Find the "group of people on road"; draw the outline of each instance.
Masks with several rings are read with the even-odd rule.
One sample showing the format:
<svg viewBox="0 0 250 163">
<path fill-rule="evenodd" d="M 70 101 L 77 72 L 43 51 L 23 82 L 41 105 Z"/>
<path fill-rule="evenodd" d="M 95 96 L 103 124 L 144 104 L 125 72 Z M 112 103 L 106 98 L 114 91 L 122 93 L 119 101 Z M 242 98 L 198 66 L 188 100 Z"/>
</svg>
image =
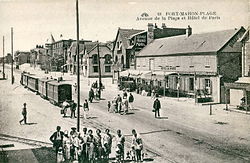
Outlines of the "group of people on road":
<svg viewBox="0 0 250 163">
<path fill-rule="evenodd" d="M 97 81 L 93 83 L 92 82 L 91 88 L 89 92 L 89 100 L 91 104 L 93 100 L 93 99 L 100 100 L 101 97 L 100 96 L 101 92 L 104 88 L 103 84 L 101 82 L 98 86 L 98 82 Z"/>
<path fill-rule="evenodd" d="M 92 129 L 83 128 L 81 132 L 77 132 L 75 127 L 72 127 L 70 132 L 66 131 L 62 132 L 60 126 L 57 126 L 56 131 L 51 135 L 50 140 L 52 142 L 56 152 L 57 158 L 57 162 L 61 162 L 70 161 L 72 162 L 76 160 L 79 162 L 95 162 L 97 161 L 108 162 L 109 158 L 112 151 L 112 144 L 115 148 L 115 156 L 116 162 L 122 162 L 126 159 L 132 160 L 137 161 L 143 161 L 143 154 L 142 152 L 143 148 L 142 139 L 137 132 L 133 128 L 132 133 L 132 140 L 131 147 L 127 154 L 126 158 L 124 157 L 125 151 L 125 138 L 122 134 L 121 130 L 117 130 L 116 136 L 111 135 L 109 129 L 106 129 L 103 135 L 100 129 L 96 129 L 95 133 L 94 135 Z"/>
<path fill-rule="evenodd" d="M 125 89 L 121 98 L 120 94 L 119 94 L 115 97 L 114 98 L 111 102 L 109 100 L 107 105 L 108 109 L 108 112 L 113 112 L 123 114 L 127 114 L 129 110 L 129 107 L 132 111 L 133 107 L 134 97 L 131 92 L 128 96 L 128 94 L 126 90 Z"/>
<path fill-rule="evenodd" d="M 72 118 L 76 118 L 76 112 L 75 114 L 77 106 L 77 104 L 73 101 L 75 100 L 69 101 L 67 100 L 62 103 L 62 107 L 61 114 L 63 114 L 63 117 L 66 117 L 67 115 L 67 111 L 69 107 L 70 110 L 70 117 Z M 85 99 L 83 105 L 80 105 L 80 107 L 83 107 L 83 113 L 84 119 L 85 119 L 89 118 L 87 117 L 89 109 L 89 106 L 88 101 L 89 100 Z"/>
</svg>

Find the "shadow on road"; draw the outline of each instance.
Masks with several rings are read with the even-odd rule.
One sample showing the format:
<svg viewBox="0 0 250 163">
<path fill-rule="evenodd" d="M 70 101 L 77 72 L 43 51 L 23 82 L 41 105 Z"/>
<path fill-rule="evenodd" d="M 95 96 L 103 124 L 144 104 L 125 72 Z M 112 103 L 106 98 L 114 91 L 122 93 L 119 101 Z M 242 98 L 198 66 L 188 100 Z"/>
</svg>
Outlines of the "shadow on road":
<svg viewBox="0 0 250 163">
<path fill-rule="evenodd" d="M 26 125 L 34 125 L 38 123 L 36 123 L 26 123 Z"/>
<path fill-rule="evenodd" d="M 132 115 L 136 113 L 130 112 L 129 112 L 124 115 Z"/>
<path fill-rule="evenodd" d="M 158 130 L 145 132 L 140 133 L 140 135 L 144 135 L 156 133 L 162 132 L 166 132 L 173 131 L 169 129 L 165 129 L 163 130 Z M 126 136 L 133 136 L 130 134 L 128 135 L 123 135 Z"/>
<path fill-rule="evenodd" d="M 168 117 L 158 117 L 155 119 L 168 119 Z"/>
<path fill-rule="evenodd" d="M 87 119 L 94 119 L 99 118 L 94 116 L 92 117 L 87 117 Z"/>
</svg>

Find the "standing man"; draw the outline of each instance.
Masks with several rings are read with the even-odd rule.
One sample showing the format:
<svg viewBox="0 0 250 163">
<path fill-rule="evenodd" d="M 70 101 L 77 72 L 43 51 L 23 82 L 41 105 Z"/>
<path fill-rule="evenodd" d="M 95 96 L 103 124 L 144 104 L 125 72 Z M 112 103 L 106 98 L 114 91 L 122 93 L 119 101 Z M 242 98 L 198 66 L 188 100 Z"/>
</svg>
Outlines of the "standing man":
<svg viewBox="0 0 250 163">
<path fill-rule="evenodd" d="M 87 139 L 88 135 L 87 133 L 87 129 L 85 126 L 83 129 L 83 132 L 80 132 L 79 136 L 80 142 L 80 150 L 81 148 L 80 157 L 80 162 L 87 162 L 88 159 L 87 154 Z"/>
<path fill-rule="evenodd" d="M 92 103 L 94 96 L 94 92 L 92 88 L 91 88 L 89 92 L 89 99 L 90 103 Z"/>
<path fill-rule="evenodd" d="M 121 109 L 122 105 L 121 107 L 122 103 L 122 99 L 118 93 L 118 96 L 116 100 L 118 113 L 120 113 L 122 108 Z"/>
<path fill-rule="evenodd" d="M 132 111 L 133 109 L 133 105 L 132 104 L 134 101 L 134 97 L 131 92 L 128 99 L 129 103 L 129 106 Z"/>
<path fill-rule="evenodd" d="M 61 128 L 60 126 L 57 126 L 56 130 L 58 130 L 52 134 L 50 138 L 50 140 L 53 144 L 53 147 L 55 147 L 56 153 L 57 155 L 59 147 L 62 147 L 63 143 L 63 138 L 64 134 L 61 130 L 60 132 Z"/>
<path fill-rule="evenodd" d="M 71 118 L 76 118 L 75 112 L 76 110 L 77 104 L 73 101 L 70 108 L 71 108 Z"/>
<path fill-rule="evenodd" d="M 24 124 L 27 124 L 27 112 L 26 103 L 24 103 L 23 106 L 24 106 L 22 112 L 23 119 L 19 121 L 20 125 L 22 124 L 20 123 L 24 121 Z"/>
<path fill-rule="evenodd" d="M 84 113 L 83 111 L 84 115 L 84 119 L 87 119 L 89 108 L 88 102 L 86 98 L 83 105 L 83 109 Z"/>
<path fill-rule="evenodd" d="M 157 116 L 160 117 L 160 111 L 161 105 L 159 100 L 157 99 L 159 98 L 156 98 L 153 105 L 154 110 L 155 114 L 155 118 L 157 118 Z"/>
</svg>

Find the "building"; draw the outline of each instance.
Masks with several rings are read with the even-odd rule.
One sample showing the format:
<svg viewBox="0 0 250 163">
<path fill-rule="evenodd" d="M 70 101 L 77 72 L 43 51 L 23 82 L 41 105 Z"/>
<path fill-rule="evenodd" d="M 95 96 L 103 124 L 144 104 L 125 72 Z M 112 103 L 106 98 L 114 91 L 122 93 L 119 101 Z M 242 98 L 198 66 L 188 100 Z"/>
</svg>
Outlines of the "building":
<svg viewBox="0 0 250 163">
<path fill-rule="evenodd" d="M 235 82 L 241 74 L 242 65 L 241 48 L 241 42 L 236 42 L 244 34 L 245 30 L 242 26 L 240 29 L 227 30 L 200 34 L 191 34 L 187 29 L 187 34 L 178 36 L 155 39 L 139 52 L 136 56 L 136 70 L 139 75 L 140 82 L 159 87 L 165 87 L 167 93 L 173 95 L 194 97 L 199 102 L 206 101 L 221 102 L 225 101 L 225 93 L 224 82 Z"/>
<path fill-rule="evenodd" d="M 148 23 L 148 29 L 146 30 L 124 29 L 118 28 L 117 34 L 114 42 L 113 51 L 113 56 L 115 63 L 119 63 L 121 65 L 120 69 L 122 70 L 130 68 L 135 68 L 135 58 L 136 54 L 149 43 L 156 39 L 167 37 L 170 37 L 180 35 L 184 35 L 188 32 L 190 34 L 192 33 L 192 29 L 189 25 L 187 29 L 185 28 L 173 28 L 165 27 L 167 26 L 163 23 L 161 28 L 160 28 L 155 24 L 154 26 L 152 23 Z"/>
<path fill-rule="evenodd" d="M 77 48 L 77 44 L 75 40 L 71 45 L 68 50 L 67 57 L 66 65 L 67 67 L 67 72 L 69 72 L 73 74 L 76 74 L 77 72 L 77 54 L 76 56 L 77 50 L 76 52 Z M 84 49 L 84 42 L 79 42 L 79 53 L 83 51 Z M 83 69 L 83 54 L 80 54 L 80 65 L 82 71 Z M 79 72 L 81 73 L 84 71 Z"/>
<path fill-rule="evenodd" d="M 250 47 L 249 32 L 250 28 L 249 26 L 247 30 L 244 34 L 240 40 L 242 43 L 242 72 L 243 76 L 250 76 L 250 70 L 249 72 L 250 68 Z"/>
<path fill-rule="evenodd" d="M 129 45 L 130 47 L 129 43 L 130 42 L 129 40 L 130 36 L 131 36 L 137 33 L 143 32 L 143 30 L 129 29 L 124 29 L 118 28 L 118 29 L 115 41 L 114 40 L 113 53 L 114 63 L 122 65 L 120 67 L 121 70 L 129 68 L 130 66 L 129 59 L 130 61 L 129 50 L 130 52 Z"/>
<path fill-rule="evenodd" d="M 51 56 L 52 56 L 52 44 L 55 43 L 55 40 L 52 34 L 50 36 L 46 41 L 45 45 L 46 51 L 46 55 Z"/>
<path fill-rule="evenodd" d="M 87 72 L 85 73 L 87 77 L 92 78 L 98 77 L 100 73 L 99 71 L 101 70 L 101 77 L 112 77 L 112 51 L 106 43 L 103 43 L 93 42 L 91 43 L 87 43 L 85 49 L 82 53 L 86 54 L 84 56 L 86 60 L 85 71 Z"/>
<path fill-rule="evenodd" d="M 25 63 L 30 63 L 30 52 L 20 51 L 16 51 L 14 55 L 14 60 L 16 63 L 16 65 L 21 65 Z"/>
<path fill-rule="evenodd" d="M 8 54 L 5 56 L 5 63 L 10 64 L 12 63 L 12 55 L 10 53 L 6 53 Z"/>
<path fill-rule="evenodd" d="M 225 83 L 226 89 L 226 95 L 227 103 L 228 103 L 233 106 L 238 108 L 239 109 L 247 110 L 250 111 L 250 106 L 249 108 L 250 100 L 250 75 L 249 71 L 250 67 L 250 49 L 249 32 L 249 28 L 250 30 L 249 26 L 247 30 L 244 34 L 239 41 L 242 43 L 242 75 L 238 80 L 233 83 Z"/>
<path fill-rule="evenodd" d="M 52 56 L 51 65 L 52 63 L 52 70 L 59 71 L 67 71 L 66 60 L 67 62 L 67 52 L 69 48 L 72 45 L 70 44 L 76 40 L 69 39 L 67 40 L 63 40 L 55 41 L 55 42 L 51 44 Z"/>
<path fill-rule="evenodd" d="M 43 46 L 44 45 L 36 45 L 36 47 L 30 50 L 30 61 L 31 65 L 35 66 L 33 67 L 40 66 L 40 68 L 44 70 L 46 66 L 47 62 L 46 63 L 47 59 L 46 50 Z"/>
</svg>

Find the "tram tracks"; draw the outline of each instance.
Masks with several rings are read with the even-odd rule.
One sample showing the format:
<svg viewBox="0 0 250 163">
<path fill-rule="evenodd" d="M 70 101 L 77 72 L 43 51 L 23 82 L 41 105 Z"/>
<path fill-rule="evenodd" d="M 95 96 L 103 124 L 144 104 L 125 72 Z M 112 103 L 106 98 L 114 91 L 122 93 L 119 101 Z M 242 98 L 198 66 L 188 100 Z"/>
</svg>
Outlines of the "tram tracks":
<svg viewBox="0 0 250 163">
<path fill-rule="evenodd" d="M 34 147 L 51 147 L 52 145 L 52 143 L 45 142 L 37 140 L 31 139 L 20 137 L 10 135 L 4 134 L 0 134 L 0 140 L 4 140 L 14 142 L 26 144 Z"/>
</svg>

